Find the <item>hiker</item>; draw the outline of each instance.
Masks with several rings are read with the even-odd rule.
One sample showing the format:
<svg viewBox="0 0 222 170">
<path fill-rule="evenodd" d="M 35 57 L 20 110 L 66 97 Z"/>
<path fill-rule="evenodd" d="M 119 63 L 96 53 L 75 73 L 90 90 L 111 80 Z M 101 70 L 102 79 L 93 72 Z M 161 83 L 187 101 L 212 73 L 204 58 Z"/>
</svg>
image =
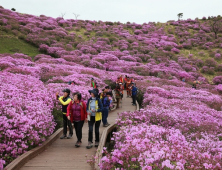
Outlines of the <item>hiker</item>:
<svg viewBox="0 0 222 170">
<path fill-rule="evenodd" d="M 106 127 L 110 125 L 107 121 L 108 114 L 110 105 L 110 101 L 109 97 L 113 94 L 111 92 L 107 92 L 106 94 L 102 99 L 103 109 L 102 113 L 102 117 L 103 127 Z"/>
<path fill-rule="evenodd" d="M 75 131 L 76 133 L 77 141 L 75 145 L 76 147 L 80 147 L 81 143 L 82 143 L 81 138 L 82 140 L 82 129 L 84 124 L 84 120 L 86 123 L 88 122 L 87 117 L 86 105 L 84 101 L 82 101 L 82 97 L 80 92 L 79 94 L 78 92 L 73 94 L 73 101 L 70 102 L 67 109 L 67 113 L 66 115 L 69 121 L 70 120 L 74 125 Z"/>
<path fill-rule="evenodd" d="M 126 90 L 126 83 L 128 78 L 126 74 L 124 80 L 124 87 Z"/>
<path fill-rule="evenodd" d="M 94 88 L 92 89 L 97 88 L 96 83 L 94 79 L 95 78 L 91 78 L 91 87 Z"/>
<path fill-rule="evenodd" d="M 68 84 L 70 85 L 74 85 L 77 84 L 73 81 L 69 81 Z"/>
<path fill-rule="evenodd" d="M 118 84 L 122 82 L 120 82 L 120 77 L 118 77 L 116 82 L 116 86 L 120 85 Z"/>
<path fill-rule="evenodd" d="M 59 138 L 61 139 L 68 138 L 66 139 L 71 139 L 73 134 L 73 128 L 71 123 L 66 116 L 67 112 L 67 108 L 70 102 L 71 102 L 70 93 L 70 89 L 65 89 L 61 92 L 64 92 L 64 95 L 63 96 L 59 96 L 57 91 L 56 95 L 56 99 L 58 99 L 62 105 L 63 119 L 63 135 Z M 69 128 L 69 135 L 67 138 L 67 124 Z"/>
<path fill-rule="evenodd" d="M 134 81 L 133 77 L 130 78 L 131 82 L 131 83 L 135 83 L 135 79 Z"/>
<path fill-rule="evenodd" d="M 102 113 L 103 107 L 101 100 L 99 98 L 98 93 L 94 88 L 93 90 L 89 90 L 89 92 L 91 95 L 87 103 L 88 123 L 89 128 L 88 137 L 88 144 L 86 148 L 89 149 L 93 147 L 93 127 L 95 123 L 95 147 L 98 147 L 99 143 L 99 129 L 102 117 Z"/>
<path fill-rule="evenodd" d="M 123 98 L 124 92 L 124 88 L 122 83 L 119 83 L 121 95 L 121 100 Z"/>
<path fill-rule="evenodd" d="M 196 80 L 196 81 L 193 82 L 192 88 L 196 89 L 197 88 L 197 84 L 200 84 L 200 82 Z"/>
<path fill-rule="evenodd" d="M 130 89 L 131 85 L 130 87 L 131 81 L 129 77 L 128 77 L 126 81 L 126 87 L 127 93 L 127 97 L 130 97 L 131 95 L 131 91 L 130 93 L 131 90 Z"/>
<path fill-rule="evenodd" d="M 100 93 L 100 95 L 99 96 L 102 101 L 103 96 L 104 97 L 105 97 L 107 92 L 109 92 L 110 89 L 109 86 L 106 86 L 105 89 L 101 90 L 104 92 Z"/>
<path fill-rule="evenodd" d="M 119 105 L 121 97 L 120 86 L 117 86 L 115 90 L 116 97 L 117 103 L 117 107 L 115 108 L 119 108 Z"/>
<path fill-rule="evenodd" d="M 137 89 L 134 82 L 133 84 L 132 82 L 132 95 L 133 103 L 134 107 L 136 104 L 137 90 Z"/>
<path fill-rule="evenodd" d="M 120 77 L 120 81 L 123 85 L 124 82 L 124 80 L 121 74 Z"/>
</svg>

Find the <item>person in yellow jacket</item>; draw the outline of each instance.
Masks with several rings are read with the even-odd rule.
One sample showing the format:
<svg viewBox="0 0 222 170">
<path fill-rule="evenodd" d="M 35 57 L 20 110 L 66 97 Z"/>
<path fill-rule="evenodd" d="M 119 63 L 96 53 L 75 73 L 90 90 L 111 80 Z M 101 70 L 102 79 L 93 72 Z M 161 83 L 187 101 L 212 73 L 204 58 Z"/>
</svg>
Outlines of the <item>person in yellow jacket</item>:
<svg viewBox="0 0 222 170">
<path fill-rule="evenodd" d="M 57 91 L 56 96 L 56 97 L 62 105 L 63 119 L 63 135 L 59 138 L 61 139 L 68 138 L 66 139 L 71 139 L 73 134 L 73 130 L 72 125 L 70 121 L 71 120 L 68 120 L 66 115 L 67 113 L 67 108 L 70 102 L 71 102 L 70 93 L 70 89 L 65 89 L 63 90 L 64 94 L 63 96 L 59 96 Z M 67 138 L 67 124 L 69 128 L 69 135 Z"/>
<path fill-rule="evenodd" d="M 99 129 L 102 117 L 103 106 L 101 101 L 98 95 L 98 93 L 94 88 L 93 90 L 89 90 L 89 92 L 91 96 L 88 101 L 87 103 L 88 123 L 89 128 L 88 137 L 88 144 L 86 148 L 89 149 L 93 147 L 93 127 L 95 123 L 95 147 L 98 147 L 99 143 Z"/>
</svg>

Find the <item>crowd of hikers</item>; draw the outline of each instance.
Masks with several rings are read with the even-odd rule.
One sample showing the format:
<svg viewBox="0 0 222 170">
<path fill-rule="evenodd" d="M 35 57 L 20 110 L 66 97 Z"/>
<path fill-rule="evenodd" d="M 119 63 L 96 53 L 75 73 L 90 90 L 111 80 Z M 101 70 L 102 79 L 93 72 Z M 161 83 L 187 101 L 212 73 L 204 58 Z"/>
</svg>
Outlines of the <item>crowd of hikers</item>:
<svg viewBox="0 0 222 170">
<path fill-rule="evenodd" d="M 136 105 L 136 101 L 137 89 L 135 84 L 135 80 L 131 77 L 125 76 L 124 79 L 122 75 L 117 78 L 116 84 L 116 88 L 112 90 L 108 85 L 103 89 L 100 94 L 98 88 L 96 81 L 91 77 L 91 84 L 92 90 L 89 90 L 90 97 L 86 103 L 83 101 L 81 93 L 77 92 L 71 95 L 71 91 L 67 88 L 63 90 L 63 96 L 59 96 L 58 91 L 56 94 L 56 99 L 58 99 L 62 106 L 63 120 L 63 134 L 59 139 L 71 139 L 73 135 L 73 128 L 72 123 L 73 123 L 77 139 L 77 141 L 75 144 L 76 147 L 80 147 L 82 142 L 82 130 L 84 123 L 88 123 L 88 129 L 89 127 L 88 136 L 88 144 L 85 148 L 89 149 L 93 147 L 93 129 L 95 129 L 95 147 L 98 147 L 99 143 L 99 131 L 101 120 L 103 124 L 103 127 L 107 127 L 110 125 L 107 120 L 109 112 L 112 109 L 114 100 L 116 98 L 117 105 L 116 108 L 120 108 L 120 103 L 123 97 L 125 88 L 127 92 L 127 97 L 132 97 L 132 105 Z M 67 83 L 70 85 L 75 85 L 75 81 L 71 81 Z M 69 129 L 69 134 L 67 137 L 67 126 Z M 115 94 L 115 98 L 114 97 L 113 93 Z"/>
</svg>

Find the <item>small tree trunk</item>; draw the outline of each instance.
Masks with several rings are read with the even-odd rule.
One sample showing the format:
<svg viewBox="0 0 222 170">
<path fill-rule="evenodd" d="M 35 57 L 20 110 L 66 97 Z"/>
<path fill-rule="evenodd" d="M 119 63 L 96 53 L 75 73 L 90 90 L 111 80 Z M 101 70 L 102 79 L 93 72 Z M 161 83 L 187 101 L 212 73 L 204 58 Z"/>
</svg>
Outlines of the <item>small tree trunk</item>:
<svg viewBox="0 0 222 170">
<path fill-rule="evenodd" d="M 215 39 L 217 39 L 217 32 L 215 32 Z"/>
</svg>

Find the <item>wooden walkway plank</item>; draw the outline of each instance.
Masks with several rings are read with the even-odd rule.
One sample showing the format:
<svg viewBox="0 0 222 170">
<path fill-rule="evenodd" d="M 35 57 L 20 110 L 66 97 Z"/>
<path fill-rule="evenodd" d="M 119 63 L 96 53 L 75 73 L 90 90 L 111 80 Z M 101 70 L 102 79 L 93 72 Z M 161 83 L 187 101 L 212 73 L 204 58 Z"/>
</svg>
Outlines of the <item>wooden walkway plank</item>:
<svg viewBox="0 0 222 170">
<path fill-rule="evenodd" d="M 74 146 L 77 139 L 75 135 L 75 131 L 72 139 L 58 139 L 54 141 L 52 145 L 50 145 L 47 149 L 31 160 L 24 165 L 20 170 L 76 170 L 88 170 L 92 169 L 88 163 L 87 164 L 87 160 L 91 158 L 92 156 L 96 154 L 96 149 L 98 149 L 94 147 L 90 149 L 86 149 L 86 147 L 88 143 L 88 124 L 84 122 L 83 130 L 82 143 L 81 147 L 77 148 Z M 108 118 L 108 122 L 111 124 L 115 123 L 115 121 L 118 117 L 118 113 L 120 113 L 124 111 L 135 111 L 137 106 L 133 106 L 131 102 L 132 102 L 132 98 L 126 98 L 126 91 L 124 91 L 124 97 L 121 104 L 120 103 L 121 108 L 117 109 L 114 111 L 110 112 Z M 103 127 L 101 121 L 100 132 L 100 137 L 101 137 L 103 130 L 107 127 Z M 96 139 L 94 135 L 93 140 Z M 88 155 L 87 157 L 85 156 Z"/>
</svg>

